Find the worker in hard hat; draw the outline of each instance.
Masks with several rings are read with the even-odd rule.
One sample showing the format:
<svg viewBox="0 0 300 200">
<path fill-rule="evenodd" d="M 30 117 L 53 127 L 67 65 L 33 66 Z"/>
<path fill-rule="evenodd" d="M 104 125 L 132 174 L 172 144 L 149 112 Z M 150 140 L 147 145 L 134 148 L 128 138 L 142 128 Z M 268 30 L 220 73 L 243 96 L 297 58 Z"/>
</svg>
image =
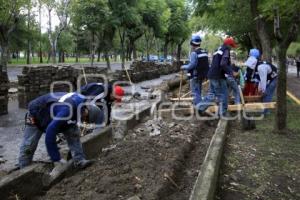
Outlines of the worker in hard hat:
<svg viewBox="0 0 300 200">
<path fill-rule="evenodd" d="M 219 110 L 218 112 L 219 116 L 224 116 L 227 112 L 228 102 L 227 97 L 228 99 L 228 92 L 226 80 L 226 76 L 232 76 L 233 72 L 231 66 L 230 50 L 237 47 L 235 40 L 231 37 L 228 37 L 223 40 L 223 45 L 219 47 L 213 55 L 211 66 L 208 71 L 209 87 L 208 93 L 203 102 L 198 106 L 198 110 L 200 115 L 205 114 L 205 110 L 211 105 L 211 102 L 217 101 L 219 105 Z"/>
<path fill-rule="evenodd" d="M 193 104 L 196 106 L 201 102 L 202 98 L 202 83 L 207 77 L 207 73 L 209 68 L 208 55 L 207 51 L 206 51 L 200 47 L 201 45 L 202 40 L 200 36 L 198 35 L 193 35 L 191 39 L 190 43 L 192 50 L 191 54 L 190 55 L 190 61 L 188 65 L 184 65 L 180 68 L 188 73 L 187 74 L 188 78 L 190 81 L 190 87 L 192 92 L 193 100 Z"/>
<path fill-rule="evenodd" d="M 113 86 L 111 84 L 97 83 L 90 83 L 81 87 L 79 92 L 84 95 L 92 102 L 98 104 L 98 106 L 103 110 L 105 106 L 106 108 L 104 113 L 105 117 L 106 125 L 110 124 L 111 118 L 110 120 L 112 107 L 113 102 L 117 102 L 120 103 L 125 93 L 123 88 L 122 87 L 117 85 Z"/>
<path fill-rule="evenodd" d="M 259 81 L 255 78 L 255 72 L 258 64 L 260 60 L 260 52 L 258 49 L 254 48 L 249 51 L 249 56 L 245 63 L 244 63 L 246 66 L 246 72 L 244 77 L 245 79 L 245 87 L 243 93 L 246 96 L 253 96 L 258 94 L 258 85 Z"/>
<path fill-rule="evenodd" d="M 61 168 L 65 165 L 66 161 L 61 158 L 56 141 L 56 137 L 58 133 L 63 133 L 65 137 L 73 158 L 75 167 L 84 168 L 91 164 L 91 160 L 86 160 L 80 140 L 80 131 L 77 125 L 80 122 L 85 122 L 95 126 L 99 126 L 102 125 L 104 116 L 102 111 L 96 105 L 86 102 L 86 97 L 78 93 L 71 93 L 60 92 L 56 93 L 51 93 L 38 97 L 30 102 L 28 108 L 28 112 L 26 115 L 25 127 L 23 140 L 21 144 L 19 158 L 19 167 L 23 168 L 31 164 L 33 157 L 39 141 L 43 133 L 45 133 L 45 141 L 48 154 L 55 167 L 49 175 L 54 175 L 59 172 Z"/>
</svg>

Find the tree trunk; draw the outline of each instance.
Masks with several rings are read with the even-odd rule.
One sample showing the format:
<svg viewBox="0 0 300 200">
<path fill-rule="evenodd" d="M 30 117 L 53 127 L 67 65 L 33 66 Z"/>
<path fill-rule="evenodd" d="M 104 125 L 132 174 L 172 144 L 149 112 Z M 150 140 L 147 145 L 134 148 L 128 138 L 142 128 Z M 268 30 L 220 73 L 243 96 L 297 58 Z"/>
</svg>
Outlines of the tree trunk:
<svg viewBox="0 0 300 200">
<path fill-rule="evenodd" d="M 101 54 L 100 48 L 97 53 L 97 62 L 100 62 L 100 58 Z"/>
<path fill-rule="evenodd" d="M 62 51 L 62 63 L 65 63 L 65 53 L 66 52 Z"/>
<path fill-rule="evenodd" d="M 122 34 L 120 29 L 119 28 L 119 33 L 121 45 L 121 55 L 122 65 L 121 63 L 122 69 L 125 69 L 125 33 L 126 35 L 125 30 L 122 30 Z"/>
<path fill-rule="evenodd" d="M 95 41 L 95 35 L 92 31 L 92 35 L 90 36 L 92 36 L 91 47 L 91 66 L 93 67 L 94 63 L 94 59 L 95 55 L 94 57 L 95 51 L 95 43 L 94 45 Z"/>
<path fill-rule="evenodd" d="M 3 42 L 1 47 L 2 49 L 1 55 L 0 70 L 3 72 L 7 72 L 7 65 L 9 54 L 8 48 L 8 44 L 5 42 Z"/>
<path fill-rule="evenodd" d="M 164 49 L 164 56 L 165 60 L 168 54 L 168 47 L 169 41 L 167 40 L 165 40 Z"/>
<path fill-rule="evenodd" d="M 79 55 L 78 44 L 78 40 L 76 40 L 75 53 L 75 62 L 78 63 L 79 59 Z"/>
<path fill-rule="evenodd" d="M 180 61 L 181 57 L 182 44 L 178 44 L 177 47 L 177 53 L 176 57 L 177 61 Z"/>
<path fill-rule="evenodd" d="M 135 44 L 133 44 L 132 48 L 133 56 L 133 60 L 137 60 L 137 53 Z"/>
<path fill-rule="evenodd" d="M 104 55 L 107 66 L 108 71 L 111 71 L 110 59 L 107 51 L 105 51 L 105 55 Z"/>
<path fill-rule="evenodd" d="M 177 44 L 177 53 L 176 57 L 177 61 L 180 61 L 181 57 L 182 45 L 184 42 L 184 40 L 182 40 L 182 42 L 181 40 L 179 44 Z"/>
<path fill-rule="evenodd" d="M 55 64 L 56 62 L 56 48 L 54 40 L 51 46 L 51 53 L 52 63 Z"/>
<path fill-rule="evenodd" d="M 58 62 L 61 63 L 62 61 L 62 52 L 60 50 L 58 54 L 59 59 Z"/>
<path fill-rule="evenodd" d="M 31 47 L 30 40 L 27 40 L 27 47 L 26 60 L 26 64 L 31 64 L 30 59 L 30 49 Z"/>
<path fill-rule="evenodd" d="M 42 40 L 41 24 L 41 5 L 42 7 L 40 0 L 39 2 L 39 53 L 40 63 L 43 63 L 42 47 L 42 43 L 41 38 Z"/>
<path fill-rule="evenodd" d="M 47 63 L 49 63 L 51 58 L 51 51 L 48 51 L 48 54 Z"/>
<path fill-rule="evenodd" d="M 248 35 L 251 42 L 251 48 L 253 48 L 262 49 L 262 48 L 259 41 L 257 37 L 257 34 L 253 33 L 249 33 Z"/>
<path fill-rule="evenodd" d="M 76 55 L 75 62 L 78 63 L 79 61 L 79 53 L 77 49 L 76 51 Z"/>
<path fill-rule="evenodd" d="M 277 49 L 277 55 L 279 68 L 278 83 L 279 83 L 277 87 L 277 104 L 276 115 L 275 126 L 279 133 L 284 133 L 284 132 L 286 128 L 287 108 L 286 103 L 286 82 L 287 78 L 286 69 L 286 55 L 287 49 L 280 46 Z"/>
<path fill-rule="evenodd" d="M 250 1 L 251 11 L 252 15 L 255 20 L 257 34 L 259 38 L 262 49 L 263 57 L 264 60 L 271 62 L 272 60 L 272 51 L 271 40 L 267 30 L 267 24 L 264 18 L 262 18 L 258 10 L 258 0 L 252 0 Z"/>
</svg>

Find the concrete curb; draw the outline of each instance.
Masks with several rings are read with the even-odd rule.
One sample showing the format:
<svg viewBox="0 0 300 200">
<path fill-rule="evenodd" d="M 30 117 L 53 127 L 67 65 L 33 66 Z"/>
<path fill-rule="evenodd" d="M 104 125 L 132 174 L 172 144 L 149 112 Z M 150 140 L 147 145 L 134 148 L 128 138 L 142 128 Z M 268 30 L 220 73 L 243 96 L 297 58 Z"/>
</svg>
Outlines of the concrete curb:
<svg viewBox="0 0 300 200">
<path fill-rule="evenodd" d="M 7 199 L 12 196 L 21 198 L 24 196 L 30 196 L 31 194 L 35 194 L 38 192 L 42 191 L 43 187 L 43 177 L 44 175 L 42 171 L 45 170 L 46 165 L 44 164 L 35 164 L 20 170 L 13 172 L 10 174 L 4 177 L 0 180 L 0 189 L 1 199 Z"/>
<path fill-rule="evenodd" d="M 219 171 L 223 149 L 228 128 L 228 121 L 221 119 L 218 124 L 217 128 L 209 146 L 206 156 L 202 165 L 196 181 L 193 187 L 189 200 L 213 200 L 214 198 L 215 192 Z"/>
</svg>

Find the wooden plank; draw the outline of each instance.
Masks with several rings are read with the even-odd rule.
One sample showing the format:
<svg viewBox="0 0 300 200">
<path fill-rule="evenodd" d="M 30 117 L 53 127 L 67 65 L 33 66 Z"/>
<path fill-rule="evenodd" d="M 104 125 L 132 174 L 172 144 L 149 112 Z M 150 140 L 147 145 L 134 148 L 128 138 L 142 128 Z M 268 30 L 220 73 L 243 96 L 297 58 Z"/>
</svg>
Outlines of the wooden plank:
<svg viewBox="0 0 300 200">
<path fill-rule="evenodd" d="M 228 111 L 239 111 L 243 110 L 248 111 L 261 111 L 264 109 L 272 109 L 276 108 L 276 102 L 272 102 L 268 103 L 245 103 L 244 107 L 242 104 L 234 105 L 228 105 Z M 188 107 L 188 108 L 164 109 L 159 110 L 159 112 L 169 112 L 174 110 L 177 111 L 182 111 L 191 110 L 192 108 L 193 107 Z M 211 106 L 207 108 L 207 111 L 213 113 L 217 111 L 218 110 L 218 106 L 214 105 L 216 106 Z"/>
<path fill-rule="evenodd" d="M 300 105 L 300 99 L 298 99 L 295 95 L 294 96 L 291 92 L 287 91 L 287 95 L 299 105 Z"/>
<path fill-rule="evenodd" d="M 262 96 L 244 96 L 245 103 L 246 102 L 261 102 L 262 98 Z M 191 101 L 194 99 L 191 97 L 186 97 L 184 98 L 180 98 L 180 102 L 181 101 Z M 177 98 L 171 98 L 168 100 L 173 101 L 178 101 L 179 99 Z"/>
<path fill-rule="evenodd" d="M 264 109 L 272 109 L 276 108 L 276 102 L 272 102 L 268 103 L 245 103 L 244 107 L 242 104 L 234 105 L 228 105 L 228 111 L 239 111 L 243 110 L 248 111 L 262 111 Z M 208 108 L 207 111 L 212 112 L 216 112 L 218 110 L 218 106 L 212 106 Z"/>
<path fill-rule="evenodd" d="M 239 91 L 241 102 L 244 106 L 245 102 L 245 101 L 244 97 L 243 92 L 240 85 L 239 86 L 238 85 Z"/>
<path fill-rule="evenodd" d="M 184 74 L 183 70 L 181 70 L 180 83 L 178 96 L 179 98 L 179 100 L 178 100 L 180 104 L 181 92 L 182 88 L 183 76 L 184 75 L 183 72 Z"/>
<path fill-rule="evenodd" d="M 245 102 L 261 102 L 262 100 L 262 96 L 258 95 L 254 95 L 256 96 L 244 96 Z"/>
</svg>

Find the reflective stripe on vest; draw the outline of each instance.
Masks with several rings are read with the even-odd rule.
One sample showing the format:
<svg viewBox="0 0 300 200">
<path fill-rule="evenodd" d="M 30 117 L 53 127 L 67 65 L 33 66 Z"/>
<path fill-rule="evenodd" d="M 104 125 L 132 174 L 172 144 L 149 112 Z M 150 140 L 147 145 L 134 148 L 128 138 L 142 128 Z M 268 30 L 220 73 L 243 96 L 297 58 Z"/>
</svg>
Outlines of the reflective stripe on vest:
<svg viewBox="0 0 300 200">
<path fill-rule="evenodd" d="M 103 92 L 101 93 L 94 98 L 91 102 L 91 103 L 95 104 L 97 100 L 104 98 L 104 94 L 106 93 Z"/>
<path fill-rule="evenodd" d="M 76 93 L 68 93 L 64 95 L 59 99 L 58 103 L 59 102 L 63 102 L 68 98 L 74 95 Z"/>
<path fill-rule="evenodd" d="M 198 54 L 198 58 L 204 57 L 208 57 L 208 54 L 206 53 L 200 53 L 202 54 Z"/>
<path fill-rule="evenodd" d="M 223 51 L 221 50 L 219 50 L 217 51 L 212 55 L 220 54 L 218 55 L 223 55 Z"/>
</svg>

